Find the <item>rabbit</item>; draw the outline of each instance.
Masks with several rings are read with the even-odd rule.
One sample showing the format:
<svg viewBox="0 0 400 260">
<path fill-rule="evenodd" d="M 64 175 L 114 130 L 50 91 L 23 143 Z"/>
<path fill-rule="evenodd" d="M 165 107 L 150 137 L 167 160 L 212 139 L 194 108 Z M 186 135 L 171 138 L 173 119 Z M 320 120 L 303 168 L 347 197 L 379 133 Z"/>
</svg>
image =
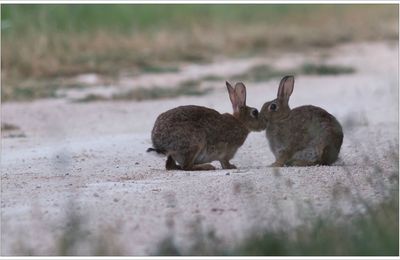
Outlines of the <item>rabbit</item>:
<svg viewBox="0 0 400 260">
<path fill-rule="evenodd" d="M 233 115 L 228 113 L 222 114 L 212 109 L 206 107 L 191 105 L 177 107 L 160 114 L 156 120 L 152 132 L 151 137 L 154 148 L 148 148 L 148 152 L 153 151 L 167 155 L 166 166 L 166 170 L 183 170 L 187 171 L 198 170 L 215 170 L 215 167 L 209 163 L 215 160 L 219 161 L 223 169 L 236 169 L 236 166 L 229 162 L 234 156 L 239 147 L 243 144 L 250 131 L 260 131 L 264 129 L 258 118 L 258 109 L 246 106 L 246 86 L 242 83 L 236 83 L 234 89 L 227 81 L 226 83 L 233 109 Z"/>
<path fill-rule="evenodd" d="M 343 133 L 341 125 L 334 116 L 330 114 L 322 108 L 310 105 L 302 106 L 290 109 L 288 102 L 294 87 L 294 76 L 284 76 L 280 82 L 276 100 L 265 103 L 262 107 L 259 117 L 266 127 L 266 136 L 269 142 L 270 147 L 275 157 L 276 161 L 270 165 L 274 167 L 293 166 L 330 165 L 337 160 L 343 140 Z"/>
</svg>

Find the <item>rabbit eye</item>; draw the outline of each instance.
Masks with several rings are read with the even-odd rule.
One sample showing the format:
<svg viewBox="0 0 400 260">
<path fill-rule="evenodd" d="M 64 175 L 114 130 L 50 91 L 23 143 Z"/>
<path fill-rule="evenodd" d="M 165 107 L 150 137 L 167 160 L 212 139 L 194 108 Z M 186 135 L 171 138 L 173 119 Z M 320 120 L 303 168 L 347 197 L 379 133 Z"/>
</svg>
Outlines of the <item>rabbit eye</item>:
<svg viewBox="0 0 400 260">
<path fill-rule="evenodd" d="M 256 118 L 258 115 L 258 110 L 257 109 L 253 109 L 252 111 L 251 109 L 251 115 Z"/>
<path fill-rule="evenodd" d="M 276 111 L 277 107 L 275 103 L 272 103 L 269 107 L 270 110 L 272 111 Z"/>
</svg>

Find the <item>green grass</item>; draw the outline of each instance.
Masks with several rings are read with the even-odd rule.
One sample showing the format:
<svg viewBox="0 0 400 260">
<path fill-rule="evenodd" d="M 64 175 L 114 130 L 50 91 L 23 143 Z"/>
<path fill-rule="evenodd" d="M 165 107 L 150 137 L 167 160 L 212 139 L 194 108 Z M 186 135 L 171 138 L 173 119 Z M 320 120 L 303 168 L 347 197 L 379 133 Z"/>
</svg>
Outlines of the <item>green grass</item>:
<svg viewBox="0 0 400 260">
<path fill-rule="evenodd" d="M 279 229 L 262 231 L 258 228 L 238 245 L 232 249 L 228 249 L 220 243 L 212 230 L 206 231 L 198 228 L 190 239 L 193 243 L 190 248 L 182 248 L 173 242 L 173 234 L 160 243 L 158 249 L 153 255 L 187 255 L 200 256 L 209 255 L 232 256 L 399 256 L 399 224 L 398 189 L 388 200 L 371 207 L 367 206 L 367 212 L 346 216 L 335 210 L 329 216 L 305 219 L 305 224 L 290 230 Z"/>
<path fill-rule="evenodd" d="M 28 81 L 71 76 L 83 73 L 96 73 L 116 76 L 121 70 L 138 71 L 164 72 L 175 71 L 176 62 L 207 62 L 217 55 L 236 57 L 246 54 L 251 55 L 261 52 L 309 49 L 319 47 L 329 47 L 341 42 L 365 40 L 398 39 L 398 5 L 392 5 L 221 5 L 120 5 L 114 4 L 76 5 L 25 5 L 3 4 L 1 10 L 2 30 L 2 87 L 9 93 L 8 100 L 13 100 L 14 96 L 9 89 Z"/>
<path fill-rule="evenodd" d="M 61 233 L 53 232 L 53 250 L 50 254 L 54 256 L 109 256 L 124 255 L 124 251 L 120 245 L 119 245 L 115 236 L 115 230 L 111 228 L 102 228 L 96 232 L 91 232 L 87 229 L 88 219 L 85 217 L 76 213 L 75 210 L 67 213 L 63 229 Z M 15 254 L 19 256 L 36 256 L 40 255 L 39 250 L 26 244 L 22 238 L 14 245 Z"/>
<path fill-rule="evenodd" d="M 243 73 L 233 76 L 233 80 L 236 81 L 253 81 L 257 82 L 268 81 L 272 79 L 282 77 L 285 75 L 293 75 L 295 71 L 294 70 L 288 71 L 277 70 L 271 67 L 272 66 L 265 65 L 261 64 L 263 65 L 257 65 L 253 67 L 252 67 L 247 71 Z"/>
<path fill-rule="evenodd" d="M 50 79 L 40 79 L 38 80 L 34 79 L 32 80 L 27 80 L 23 82 L 17 82 L 13 81 L 12 87 L 8 88 L 2 88 L 2 101 L 7 101 L 11 100 L 16 101 L 29 101 L 44 98 L 57 98 L 57 90 L 64 88 L 82 88 L 86 86 L 77 83 L 67 82 L 62 81 L 64 80 Z"/>
<path fill-rule="evenodd" d="M 387 202 L 380 204 L 365 214 L 356 215 L 344 220 L 338 222 L 333 217 L 329 218 L 319 218 L 315 220 L 309 226 L 301 226 L 290 232 L 279 230 L 274 232 L 268 231 L 259 236 L 257 235 L 250 237 L 240 246 L 230 254 L 237 255 L 247 255 L 260 256 L 264 255 L 283 256 L 294 256 L 298 255 L 319 256 L 397 256 L 399 253 L 399 236 L 398 232 L 399 228 L 398 217 L 398 198 L 393 197 Z"/>
<path fill-rule="evenodd" d="M 107 4 L 88 5 L 83 4 L 77 5 L 15 5 L 7 4 L 2 7 L 2 20 L 7 21 L 7 32 L 16 32 L 20 34 L 31 33 L 36 30 L 48 32 L 87 33 L 94 33 L 99 30 L 115 31 L 119 33 L 129 33 L 143 30 L 154 31 L 164 28 L 187 29 L 189 25 L 196 23 L 217 24 L 225 24 L 234 23 L 238 21 L 257 22 L 261 19 L 269 21 L 277 20 L 284 16 L 300 13 L 306 15 L 321 10 L 322 5 L 220 5 L 145 5 L 141 4 L 129 5 Z M 340 6 L 332 6 L 334 11 L 340 10 Z M 30 21 L 29 26 L 26 22 Z"/>
<path fill-rule="evenodd" d="M 350 67 L 344 66 L 332 65 L 316 64 L 306 63 L 308 64 L 303 64 L 303 65 L 300 70 L 300 73 L 308 75 L 333 75 L 346 74 L 350 74 L 355 72 L 355 69 Z"/>
<path fill-rule="evenodd" d="M 113 236 L 114 231 L 110 232 L 111 230 L 104 229 L 97 233 L 91 236 L 86 227 L 85 226 L 88 220 L 84 217 L 73 212 L 68 215 L 65 229 L 61 235 L 56 240 L 57 255 L 63 256 L 80 255 L 87 255 L 106 256 L 119 255 L 123 254 L 122 248 L 117 244 L 116 240 Z M 86 250 L 79 247 L 83 244 L 86 244 Z"/>
<path fill-rule="evenodd" d="M 211 75 L 207 75 L 202 78 L 202 80 L 207 81 L 220 81 L 224 82 L 224 78 L 221 76 L 210 74 Z"/>
<path fill-rule="evenodd" d="M 102 96 L 91 94 L 83 98 L 76 100 L 76 102 L 90 102 L 94 101 L 115 100 L 131 100 L 138 101 L 160 99 L 169 98 L 173 98 L 181 96 L 201 96 L 207 94 L 211 91 L 211 88 L 200 88 L 200 81 L 194 81 L 190 80 L 182 82 L 179 86 L 175 87 L 161 87 L 157 86 L 149 88 L 139 87 L 126 92 L 115 94 L 109 98 Z"/>
<path fill-rule="evenodd" d="M 165 66 L 147 65 L 149 66 L 144 66 L 141 68 L 143 73 L 165 73 L 172 72 L 174 73 L 179 72 L 179 68 L 175 66 Z"/>
<path fill-rule="evenodd" d="M 243 73 L 233 76 L 232 80 L 237 81 L 250 81 L 259 82 L 268 81 L 277 78 L 281 78 L 286 75 L 320 75 L 322 76 L 327 75 L 331 75 L 350 74 L 355 72 L 354 68 L 346 66 L 332 65 L 322 64 L 306 63 L 296 68 L 288 70 L 277 70 L 270 66 L 262 64 L 254 66 L 247 71 Z"/>
<path fill-rule="evenodd" d="M 186 86 L 186 83 L 174 88 L 162 88 L 158 87 L 148 88 L 140 88 L 132 90 L 126 93 L 118 94 L 113 96 L 113 100 L 134 100 L 139 101 L 153 99 L 173 98 L 181 96 L 201 96 L 207 94 L 212 90 L 208 88 L 206 89 L 199 89 L 197 85 L 192 85 L 195 83 L 188 82 Z"/>
<path fill-rule="evenodd" d="M 55 86 L 44 84 L 46 85 L 37 84 L 39 85 L 33 86 L 16 87 L 12 89 L 12 99 L 18 101 L 22 101 L 38 99 L 43 98 L 56 97 L 56 92 L 58 88 Z M 9 98 L 9 96 L 5 95 L 4 94 L 4 99 L 6 102 Z"/>
</svg>

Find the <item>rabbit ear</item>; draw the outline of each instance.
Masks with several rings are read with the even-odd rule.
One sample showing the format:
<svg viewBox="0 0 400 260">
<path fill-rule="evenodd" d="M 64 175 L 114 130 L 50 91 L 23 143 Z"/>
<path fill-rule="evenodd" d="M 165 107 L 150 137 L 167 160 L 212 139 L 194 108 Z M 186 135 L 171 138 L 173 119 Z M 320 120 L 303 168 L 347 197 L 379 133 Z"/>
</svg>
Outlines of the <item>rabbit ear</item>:
<svg viewBox="0 0 400 260">
<path fill-rule="evenodd" d="M 278 91 L 277 98 L 280 99 L 288 101 L 291 94 L 292 94 L 294 86 L 294 76 L 286 76 L 284 77 L 283 77 L 280 83 Z"/>
<path fill-rule="evenodd" d="M 240 107 L 245 107 L 246 105 L 246 89 L 245 85 L 241 82 L 239 82 L 235 84 L 235 91 L 238 101 L 239 108 Z"/>
<path fill-rule="evenodd" d="M 234 112 L 238 112 L 239 111 L 238 100 L 237 96 L 234 89 L 229 82 L 226 81 L 226 84 L 229 95 L 232 105 Z"/>
</svg>

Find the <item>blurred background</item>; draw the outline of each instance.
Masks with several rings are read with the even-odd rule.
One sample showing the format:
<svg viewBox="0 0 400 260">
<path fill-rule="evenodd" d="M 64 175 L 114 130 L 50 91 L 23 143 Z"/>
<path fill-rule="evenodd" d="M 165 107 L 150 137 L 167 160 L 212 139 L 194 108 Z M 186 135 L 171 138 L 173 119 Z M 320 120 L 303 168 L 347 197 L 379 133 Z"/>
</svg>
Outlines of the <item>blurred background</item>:
<svg viewBox="0 0 400 260">
<path fill-rule="evenodd" d="M 331 47 L 341 43 L 356 41 L 398 39 L 398 5 L 311 5 L 307 4 L 299 5 L 174 5 L 98 5 L 8 5 L 2 5 L 1 15 L 2 75 L 2 101 L 27 100 L 57 96 L 56 90 L 63 88 L 78 88 L 88 86 L 88 81 L 77 81 L 72 78 L 77 75 L 91 73 L 102 76 L 101 82 L 110 85 L 117 76 L 145 73 L 177 72 L 181 63 L 205 63 L 210 62 L 221 56 L 239 58 L 261 55 L 266 56 L 289 51 L 303 51 Z"/>
<path fill-rule="evenodd" d="M 399 5 L 377 4 L 263 4 L 257 5 L 141 4 L 42 4 L 2 4 L 1 9 L 1 249 L 3 255 L 323 255 L 399 255 L 398 151 Z M 265 102 L 275 98 L 280 78 L 289 74 L 296 75 L 296 85 L 290 101 L 291 107 L 309 104 L 320 106 L 336 117 L 343 127 L 344 139 L 338 162 L 331 166 L 269 168 L 274 159 L 264 132 L 251 133 L 232 161 L 239 170 L 224 170 L 214 161 L 217 171 L 199 172 L 165 171 L 165 159 L 145 152 L 151 145 L 151 130 L 158 115 L 174 107 L 188 104 L 206 106 L 221 112 L 232 112 L 224 81 L 243 81 L 247 88 L 247 105 L 260 109 Z"/>
</svg>

